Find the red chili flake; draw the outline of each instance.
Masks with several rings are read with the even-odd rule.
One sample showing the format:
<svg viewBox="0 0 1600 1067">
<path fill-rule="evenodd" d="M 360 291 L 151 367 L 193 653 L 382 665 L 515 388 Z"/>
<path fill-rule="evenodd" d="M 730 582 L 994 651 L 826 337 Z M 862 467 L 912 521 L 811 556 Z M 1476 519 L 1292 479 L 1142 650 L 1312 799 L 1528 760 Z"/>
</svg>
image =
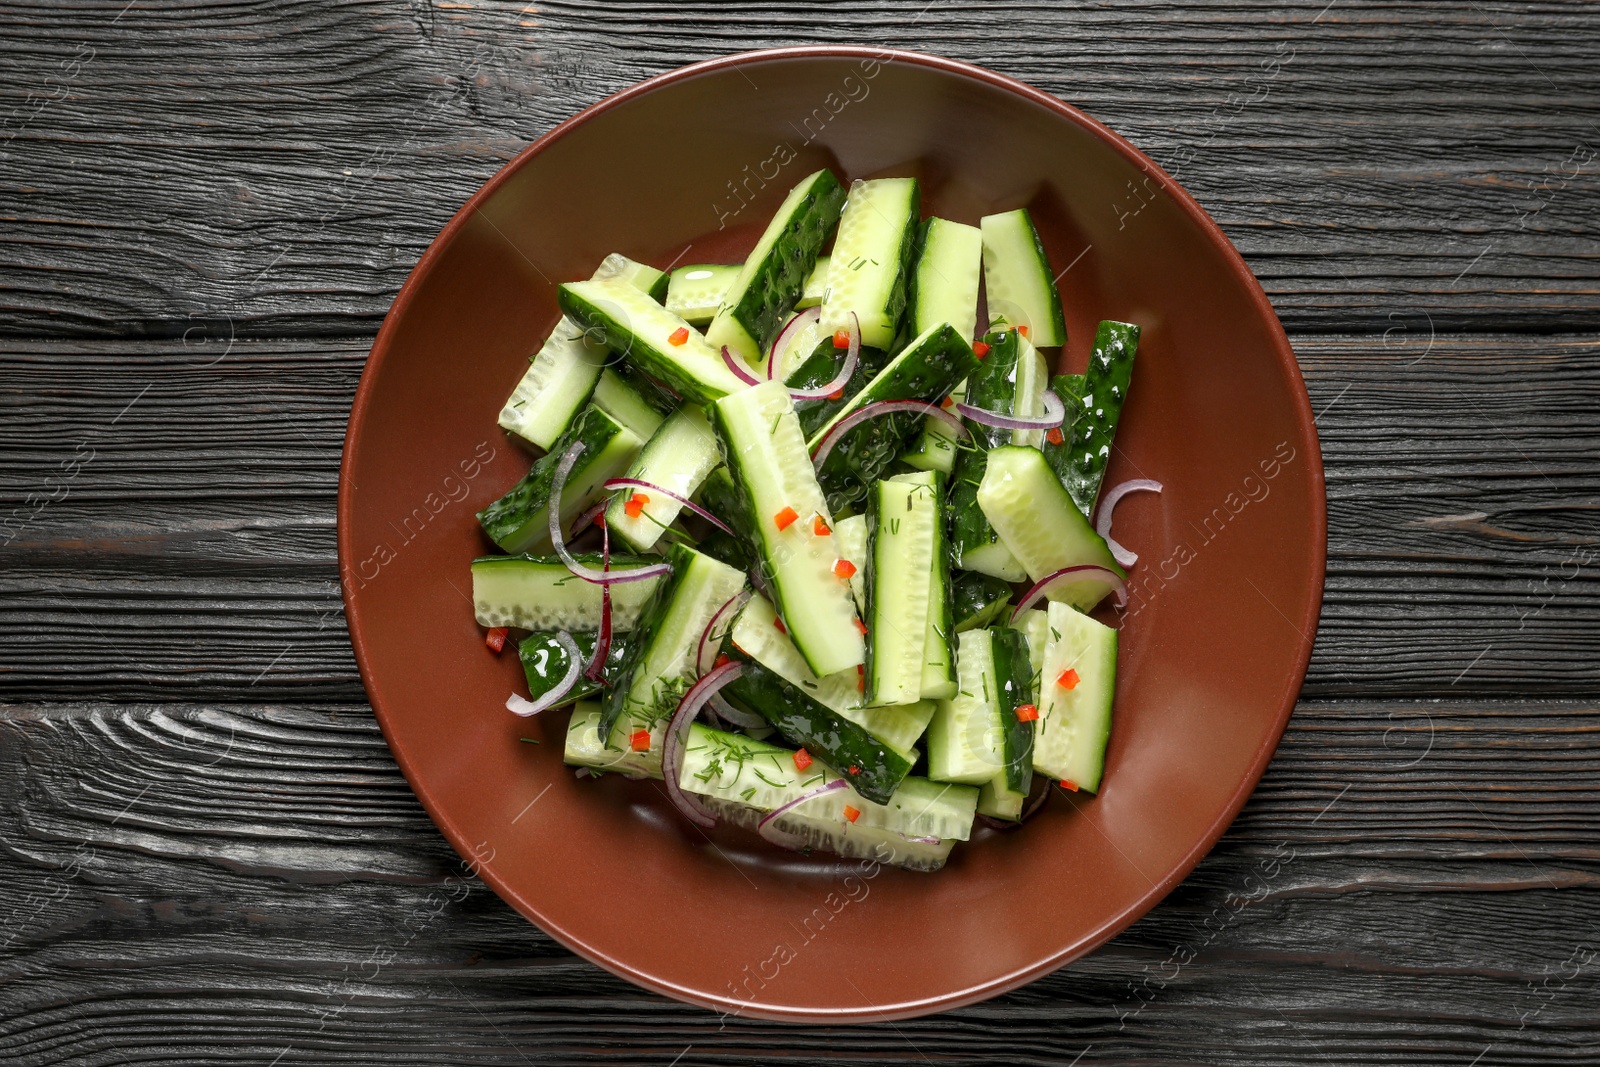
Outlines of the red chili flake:
<svg viewBox="0 0 1600 1067">
<path fill-rule="evenodd" d="M 787 634 L 787 630 L 783 621 L 780 617 L 775 616 L 774 623 L 776 629 L 782 633 Z"/>
<path fill-rule="evenodd" d="M 851 775 L 859 775 L 860 771 L 859 766 L 852 764 L 847 769 L 847 773 Z"/>
<path fill-rule="evenodd" d="M 719 654 L 714 664 L 714 668 L 720 668 L 732 662 L 731 657 L 725 653 Z"/>
<path fill-rule="evenodd" d="M 646 494 L 634 492 L 624 504 L 624 510 L 629 518 L 638 518 L 651 498 Z"/>
<path fill-rule="evenodd" d="M 833 566 L 833 572 L 839 579 L 849 579 L 856 573 L 857 569 L 854 564 L 847 560 L 843 559 L 837 559 Z"/>
<path fill-rule="evenodd" d="M 827 399 L 832 400 L 839 400 L 843 398 L 844 392 L 842 387 L 827 395 Z"/>
<path fill-rule="evenodd" d="M 855 624 L 860 633 L 864 636 L 868 633 L 868 629 L 865 623 L 858 617 L 855 620 Z"/>
<path fill-rule="evenodd" d="M 1029 327 L 1026 325 L 1019 325 L 1016 329 L 1021 336 L 1025 338 L 1029 337 Z"/>
<path fill-rule="evenodd" d="M 596 513 L 592 521 L 594 525 L 603 529 L 606 525 L 604 509 L 602 509 Z"/>
<path fill-rule="evenodd" d="M 860 810 L 847 804 L 843 809 L 843 813 L 848 822 L 855 823 L 861 814 Z"/>
<path fill-rule="evenodd" d="M 485 637 L 485 643 L 487 647 L 496 653 L 502 652 L 508 633 L 508 627 L 494 627 L 487 630 Z"/>
<path fill-rule="evenodd" d="M 864 665 L 859 664 L 857 665 L 858 677 L 858 690 L 864 692 L 865 685 L 864 672 Z"/>
<path fill-rule="evenodd" d="M 990 345 L 982 341 L 976 341 L 972 347 L 975 356 L 980 360 L 986 357 L 990 349 Z"/>
<path fill-rule="evenodd" d="M 805 771 L 813 762 L 812 758 L 805 748 L 801 748 L 793 754 L 793 761 L 797 770 L 801 772 Z"/>
<path fill-rule="evenodd" d="M 630 737 L 630 744 L 633 751 L 639 752 L 648 751 L 651 746 L 651 736 L 649 730 L 641 729 L 633 732 Z"/>
<path fill-rule="evenodd" d="M 850 335 L 848 329 L 838 329 L 833 336 L 833 344 L 836 349 L 848 349 L 850 342 Z"/>
<path fill-rule="evenodd" d="M 1046 436 L 1047 441 L 1053 445 L 1060 445 L 1064 443 L 1064 435 L 1060 427 L 1053 427 L 1048 432 Z"/>
<path fill-rule="evenodd" d="M 798 514 L 792 507 L 786 506 L 774 515 L 774 521 L 778 530 L 782 531 L 786 529 L 797 520 Z"/>
<path fill-rule="evenodd" d="M 1039 712 L 1037 706 L 1033 704 L 1024 704 L 1018 706 L 1015 710 L 1016 717 L 1021 722 L 1029 722 L 1039 719 Z"/>
<path fill-rule="evenodd" d="M 1075 670 L 1070 668 L 1062 671 L 1057 680 L 1057 685 L 1065 689 L 1070 690 L 1076 688 L 1080 681 L 1080 677 Z"/>
<path fill-rule="evenodd" d="M 954 406 L 955 402 L 953 397 L 947 396 L 940 403 L 941 408 L 948 410 Z"/>
<path fill-rule="evenodd" d="M 681 346 L 685 344 L 689 337 L 689 331 L 687 327 L 680 327 L 668 336 L 669 343 L 674 346 Z"/>
<path fill-rule="evenodd" d="M 828 536 L 832 531 L 820 514 L 814 517 L 813 526 L 813 533 L 817 536 Z"/>
<path fill-rule="evenodd" d="M 1063 778 L 1060 782 L 1061 787 L 1067 790 L 1074 792 L 1079 791 L 1077 785 L 1071 781 Z"/>
</svg>

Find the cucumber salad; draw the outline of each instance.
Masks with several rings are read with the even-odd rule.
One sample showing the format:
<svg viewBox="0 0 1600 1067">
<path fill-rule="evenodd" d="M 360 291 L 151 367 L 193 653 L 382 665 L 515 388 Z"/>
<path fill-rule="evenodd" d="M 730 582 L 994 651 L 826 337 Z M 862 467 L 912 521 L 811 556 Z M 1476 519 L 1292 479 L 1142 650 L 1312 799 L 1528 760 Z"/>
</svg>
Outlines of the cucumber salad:
<svg viewBox="0 0 1600 1067">
<path fill-rule="evenodd" d="M 1003 827 L 1027 819 L 1056 789 L 1099 790 L 1115 691 L 1118 631 L 1089 612 L 1125 603 L 1125 569 L 1137 558 L 1108 537 L 1112 507 L 1125 492 L 1161 489 L 1145 479 L 1100 491 L 1135 359 L 1139 325 L 1101 321 L 1085 375 L 1050 375 L 1066 333 L 1055 275 L 1025 208 L 982 217 L 978 225 L 922 216 L 918 181 L 896 176 L 843 184 L 826 168 L 795 185 L 743 264 L 693 264 L 666 272 L 610 254 L 589 279 L 559 285 L 561 317 L 499 414 L 501 428 L 543 453 L 520 483 L 477 515 L 498 552 L 471 563 L 475 614 L 496 653 L 513 629 L 530 692 L 506 703 L 519 716 L 571 706 L 563 759 L 583 777 L 611 772 L 660 780 L 682 816 L 706 829 L 723 819 L 778 844 L 936 871 L 979 820 Z"/>
</svg>

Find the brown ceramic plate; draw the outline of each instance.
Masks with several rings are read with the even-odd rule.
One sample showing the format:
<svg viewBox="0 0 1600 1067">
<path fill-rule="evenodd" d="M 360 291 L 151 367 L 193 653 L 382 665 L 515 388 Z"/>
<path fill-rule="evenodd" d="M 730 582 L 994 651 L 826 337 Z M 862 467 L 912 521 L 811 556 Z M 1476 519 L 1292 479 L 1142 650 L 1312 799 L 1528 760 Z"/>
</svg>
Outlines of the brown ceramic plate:
<svg viewBox="0 0 1600 1067">
<path fill-rule="evenodd" d="M 1325 496 L 1313 420 L 1292 352 L 1262 291 L 1230 243 L 1191 198 L 1136 148 L 1058 99 L 982 69 L 925 55 L 808 47 L 728 57 L 659 76 L 593 106 L 527 148 L 474 196 L 435 240 L 400 293 L 371 353 L 351 415 L 339 496 L 339 548 L 349 625 L 363 677 L 387 739 L 408 779 L 442 832 L 505 900 L 573 951 L 645 987 L 718 1010 L 794 1020 L 865 1020 L 911 1016 L 974 1002 L 1040 977 L 1103 943 L 1159 901 L 1208 851 L 1249 795 L 1273 752 L 1301 684 L 1318 616 L 1325 561 Z M 933 876 L 780 852 L 735 829 L 704 835 L 676 815 L 655 783 L 579 780 L 560 761 L 565 712 L 520 721 L 501 708 L 520 676 L 514 654 L 489 655 L 470 608 L 468 561 L 486 550 L 473 513 L 524 474 L 531 459 L 495 427 L 500 405 L 557 315 L 554 284 L 586 276 L 612 250 L 652 263 L 738 261 L 793 181 L 824 164 L 846 178 L 913 173 L 923 179 L 923 211 L 975 223 L 983 213 L 1027 205 L 1060 277 L 1070 338 L 1061 364 L 1081 371 L 1097 319 L 1115 317 L 1144 325 L 1138 367 L 1107 483 L 1144 475 L 1164 481 L 1164 496 L 1134 495 L 1118 510 L 1116 535 L 1142 555 L 1123 629 L 1115 722 L 1101 795 L 1060 795 L 1019 832 L 979 832 Z"/>
</svg>

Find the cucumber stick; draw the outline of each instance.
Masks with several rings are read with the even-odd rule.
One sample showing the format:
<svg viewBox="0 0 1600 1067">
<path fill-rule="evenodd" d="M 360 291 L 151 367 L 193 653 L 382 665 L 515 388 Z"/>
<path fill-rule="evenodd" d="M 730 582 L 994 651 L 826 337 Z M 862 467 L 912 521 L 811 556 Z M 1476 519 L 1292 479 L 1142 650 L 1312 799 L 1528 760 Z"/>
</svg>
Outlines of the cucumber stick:
<svg viewBox="0 0 1600 1067">
<path fill-rule="evenodd" d="M 695 658 L 700 637 L 714 613 L 746 586 L 744 573 L 683 545 L 673 545 L 668 554 L 673 574 L 661 583 L 641 612 L 637 627 L 639 637 L 629 642 L 627 654 L 619 669 L 619 684 L 608 691 L 599 728 L 609 748 L 632 748 L 634 736 L 640 731 L 649 732 L 649 755 L 659 764 L 661 743 L 666 723 L 697 674 Z"/>
<path fill-rule="evenodd" d="M 742 673 L 723 688 L 727 697 L 764 718 L 788 741 L 803 748 L 844 776 L 863 797 L 887 804 L 914 762 L 856 724 L 816 700 L 803 687 L 795 685 L 753 660 L 745 659 Z"/>
<path fill-rule="evenodd" d="M 1032 672 L 1026 639 L 1020 632 L 1006 627 L 968 631 L 960 635 L 958 657 L 960 687 L 953 699 L 941 702 L 929 729 L 927 741 L 929 778 L 980 785 L 978 811 L 995 817 L 1016 819 L 1031 783 L 1034 722 L 1018 715 L 1018 709 L 1032 704 Z"/>
<path fill-rule="evenodd" d="M 1059 438 L 1052 440 L 1048 435 L 1040 447 L 1048 463 L 1071 494 L 1071 464 L 1073 437 L 1077 425 L 1084 415 L 1083 395 L 1086 378 L 1082 375 L 1056 375 L 1051 380 L 1051 391 L 1062 401 L 1064 412 Z"/>
<path fill-rule="evenodd" d="M 557 556 L 491 556 L 474 560 L 471 566 L 474 608 L 477 621 L 485 627 L 512 627 L 534 631 L 593 631 L 599 628 L 602 615 L 602 587 L 575 576 Z M 634 629 L 641 610 L 662 579 L 652 578 L 612 585 L 613 629 L 618 632 Z M 660 561 L 613 555 L 609 563 L 618 572 L 637 569 Z M 603 563 L 598 553 L 575 553 L 575 559 L 597 569 Z"/>
<path fill-rule="evenodd" d="M 1037 711 L 1034 701 L 1033 672 L 1027 638 L 1016 629 L 1002 627 L 991 630 L 992 653 L 998 690 L 997 725 L 1001 741 L 1002 769 L 980 788 L 977 810 L 990 817 L 1018 821 L 1032 783 L 1032 759 Z"/>
<path fill-rule="evenodd" d="M 647 442 L 624 476 L 642 480 L 682 497 L 691 497 L 711 471 L 722 464 L 716 441 L 702 409 L 688 404 L 671 415 Z M 668 495 L 643 489 L 623 489 L 614 493 L 604 516 L 608 528 L 638 552 L 652 549 L 666 529 L 676 520 L 683 505 Z"/>
<path fill-rule="evenodd" d="M 998 621 L 1009 607 L 1013 593 L 1010 582 L 974 571 L 963 571 L 953 577 L 953 632 L 958 633 L 975 628 L 988 626 Z"/>
<path fill-rule="evenodd" d="M 611 253 L 605 257 L 592 276 L 596 280 L 614 280 L 624 283 L 645 294 L 654 302 L 663 303 L 668 292 L 669 280 L 667 273 L 645 264 L 639 263 L 617 253 Z"/>
<path fill-rule="evenodd" d="M 914 494 L 925 492 L 931 495 L 934 514 L 932 554 L 929 563 L 929 593 L 920 690 L 923 700 L 947 699 L 955 694 L 957 683 L 954 655 L 952 582 L 944 517 L 946 512 L 945 483 L 943 476 L 936 472 L 918 472 L 897 475 L 891 480 L 912 485 Z"/>
<path fill-rule="evenodd" d="M 529 473 L 508 492 L 476 515 L 486 534 L 506 553 L 521 553 L 549 542 L 549 506 L 555 471 L 566 451 L 579 442 L 584 448 L 569 473 L 561 498 L 560 525 L 566 531 L 579 514 L 603 495 L 602 482 L 621 474 L 639 453 L 643 443 L 640 438 L 594 407 L 586 408 L 565 433 L 553 443 L 549 452 L 534 463 Z"/>
<path fill-rule="evenodd" d="M 742 611 L 729 635 L 733 647 L 847 720 L 861 727 L 912 763 L 917 759 L 916 746 L 935 712 L 932 701 L 885 707 L 869 707 L 864 704 L 862 676 L 854 669 L 819 678 L 809 668 L 789 637 L 777 625 L 777 616 L 771 604 L 762 597 L 753 597 Z"/>
<path fill-rule="evenodd" d="M 825 296 L 821 305 L 821 323 L 825 336 L 850 328 L 853 314 L 860 327 L 861 345 L 884 350 L 891 346 L 906 303 L 908 281 L 920 215 L 920 187 L 913 177 L 853 181 L 843 207 L 829 266 Z"/>
<path fill-rule="evenodd" d="M 912 444 L 900 458 L 903 462 L 917 469 L 935 471 L 948 475 L 953 472 L 959 450 L 956 432 L 942 419 L 928 415 L 923 421 L 920 434 L 916 435 Z M 952 403 L 964 402 L 966 393 L 965 381 L 954 386 L 949 394 Z"/>
<path fill-rule="evenodd" d="M 816 450 L 835 425 L 851 413 L 873 402 L 908 399 L 937 402 L 958 382 L 975 372 L 980 365 L 970 346 L 949 323 L 940 323 L 926 330 L 901 351 L 812 436 L 808 447 Z M 816 475 L 831 505 L 840 508 L 864 499 L 867 488 L 888 468 L 918 431 L 924 418 L 920 413 L 891 411 L 861 423 L 840 435 Z"/>
<path fill-rule="evenodd" d="M 874 483 L 868 494 L 867 608 L 866 701 L 872 705 L 900 705 L 920 700 L 930 606 L 931 584 L 940 515 L 933 486 L 887 480 Z"/>
<path fill-rule="evenodd" d="M 1023 634 L 1027 642 L 1028 656 L 1031 665 L 1034 693 L 1042 696 L 1040 685 L 1045 651 L 1049 638 L 1048 614 L 1045 610 L 1034 608 L 1026 611 L 1012 621 L 1011 626 Z"/>
<path fill-rule="evenodd" d="M 703 326 L 711 322 L 728 290 L 743 269 L 741 265 L 694 264 L 675 268 L 671 274 L 665 302 L 666 307 L 692 325 Z"/>
<path fill-rule="evenodd" d="M 1108 462 L 1115 432 L 1131 381 L 1134 360 L 1141 331 L 1137 325 L 1113 321 L 1103 321 L 1099 324 L 1081 394 L 1083 411 L 1072 427 L 1070 459 L 1065 484 L 1074 501 L 1086 516 L 1093 512 Z"/>
<path fill-rule="evenodd" d="M 1047 610 L 1049 638 L 1044 651 L 1037 727 L 1032 760 L 1036 771 L 1093 793 L 1099 789 L 1112 714 L 1118 641 L 1117 630 L 1107 627 L 1061 603 L 1050 603 Z"/>
<path fill-rule="evenodd" d="M 933 872 L 942 868 L 956 843 L 954 839 L 909 837 L 896 830 L 860 825 L 826 814 L 814 817 L 808 814 L 806 804 L 772 819 L 770 826 L 796 839 L 796 847 L 804 850 L 830 852 L 845 858 L 864 860 L 880 865 L 890 865 L 920 872 Z M 701 802 L 715 815 L 740 828 L 758 833 L 766 813 L 738 802 L 708 797 Z"/>
<path fill-rule="evenodd" d="M 1000 324 L 1027 327 L 1030 340 L 1038 346 L 1058 346 L 1066 343 L 1066 330 L 1058 290 L 1040 238 L 1026 209 L 1015 210 L 981 218 L 983 274 L 991 329 Z"/>
<path fill-rule="evenodd" d="M 822 794 L 797 809 L 811 818 L 853 822 L 859 828 L 878 828 L 913 837 L 965 840 L 969 839 L 978 791 L 970 787 L 907 776 L 885 805 L 867 799 L 851 787 L 853 781 L 815 762 L 799 770 L 795 750 L 695 723 L 689 730 L 679 782 L 685 790 L 704 796 L 740 803 L 761 811 L 773 811 L 822 786 L 843 779 L 847 787 Z M 859 813 L 850 821 L 843 810 L 849 805 Z"/>
<path fill-rule="evenodd" d="M 859 610 L 865 618 L 867 611 L 866 577 L 868 532 L 866 515 L 858 514 L 836 521 L 833 530 L 842 558 L 850 562 L 854 570 L 850 578 L 851 588 Z"/>
<path fill-rule="evenodd" d="M 1049 387 L 1049 369 L 1042 355 L 1028 339 L 1013 331 L 1009 336 L 1015 339 L 1018 351 L 1014 383 L 1012 410 L 1015 415 L 1030 417 L 1042 416 L 1045 412 L 1044 395 Z M 1010 431 L 1010 444 L 1039 448 L 1045 443 L 1046 431 L 1038 429 Z"/>
<path fill-rule="evenodd" d="M 998 725 L 998 688 L 993 651 L 993 631 L 989 629 L 975 629 L 959 634 L 957 651 L 958 691 L 951 699 L 939 701 L 926 736 L 928 776 L 934 780 L 983 786 L 1005 770 L 1001 735 Z"/>
<path fill-rule="evenodd" d="M 623 366 L 619 367 L 608 366 L 602 372 L 590 398 L 591 405 L 609 415 L 614 421 L 630 430 L 642 441 L 647 441 L 657 432 L 672 404 L 664 402 L 664 393 L 652 384 L 643 380 Z"/>
<path fill-rule="evenodd" d="M 911 276 L 905 331 L 908 336 L 914 336 L 941 322 L 949 322 L 970 346 L 975 338 L 977 308 L 982 265 L 982 233 L 975 227 L 935 217 L 923 222 L 919 232 L 915 264 Z"/>
<path fill-rule="evenodd" d="M 818 306 L 822 303 L 826 293 L 827 278 L 829 270 L 830 256 L 820 255 L 805 281 L 802 293 L 795 306 L 796 311 Z"/>
<path fill-rule="evenodd" d="M 704 404 L 745 388 L 745 383 L 725 364 L 718 349 L 680 317 L 632 287 L 617 281 L 590 281 L 560 284 L 557 297 L 564 312 L 577 324 L 604 337 L 608 345 L 638 369 L 674 389 L 682 398 Z"/>
<path fill-rule="evenodd" d="M 597 385 L 608 350 L 602 338 L 592 335 L 563 315 L 538 351 L 500 413 L 498 423 L 505 430 L 542 449 L 549 449 L 554 441 L 563 434 Z M 666 275 L 613 252 L 605 258 L 592 277 L 598 279 L 615 278 L 653 297 Z"/>
<path fill-rule="evenodd" d="M 712 422 L 741 502 L 742 521 L 761 560 L 760 571 L 794 642 L 814 674 L 824 676 L 855 668 L 866 660 L 857 612 L 837 543 L 831 531 L 832 517 L 819 484 L 785 385 L 769 380 L 727 397 L 712 405 Z"/>
<path fill-rule="evenodd" d="M 976 502 L 1007 547 L 1023 565 L 1032 580 L 1037 581 L 1062 568 L 1084 565 L 1100 566 L 1122 578 L 1126 574 L 1116 562 L 1104 540 L 1094 532 L 1037 448 L 1005 446 L 990 451 Z M 1052 601 L 1063 601 L 1082 610 L 1089 610 L 1111 590 L 1110 582 L 1098 579 L 1056 585 L 1047 594 Z"/>
<path fill-rule="evenodd" d="M 518 652 L 531 698 L 538 700 L 565 680 L 571 664 L 571 656 L 553 631 L 532 632 L 517 644 Z M 593 632 L 578 632 L 570 635 L 579 653 L 578 659 L 580 670 L 561 703 L 566 703 L 594 696 L 601 691 L 601 685 L 590 681 L 582 671 L 593 657 L 598 635 Z M 613 685 L 619 676 L 628 643 L 627 639 L 614 639 L 609 647 L 606 663 L 602 669 L 604 685 Z"/>
<path fill-rule="evenodd" d="M 982 481 L 989 450 L 1010 442 L 1012 431 L 992 427 L 970 420 L 963 420 L 969 440 L 956 456 L 949 493 L 951 551 L 958 566 L 964 570 L 977 571 L 1012 583 L 1025 579 L 1026 571 L 999 538 L 976 502 L 977 490 Z M 986 335 L 988 350 L 978 370 L 967 379 L 966 402 L 977 407 L 1008 414 L 1015 411 L 1018 371 L 1023 355 L 1023 340 L 1014 329 Z"/>
<path fill-rule="evenodd" d="M 588 334 L 564 315 L 536 353 L 499 414 L 498 426 L 540 449 L 548 449 L 569 427 L 574 417 L 587 400 L 602 372 L 608 351 L 604 341 Z"/>
<path fill-rule="evenodd" d="M 602 707 L 597 703 L 581 701 L 573 706 L 565 738 L 563 761 L 570 765 L 620 773 L 635 778 L 663 778 L 659 738 L 652 738 L 653 743 L 649 749 L 635 750 L 626 743 L 617 748 L 601 742 Z"/>
<path fill-rule="evenodd" d="M 725 294 L 720 307 L 705 334 L 713 349 L 726 346 L 752 366 L 760 366 L 767 350 L 801 294 L 817 258 L 840 216 L 845 193 L 832 172 L 824 168 L 804 178 L 788 194 Z"/>
</svg>

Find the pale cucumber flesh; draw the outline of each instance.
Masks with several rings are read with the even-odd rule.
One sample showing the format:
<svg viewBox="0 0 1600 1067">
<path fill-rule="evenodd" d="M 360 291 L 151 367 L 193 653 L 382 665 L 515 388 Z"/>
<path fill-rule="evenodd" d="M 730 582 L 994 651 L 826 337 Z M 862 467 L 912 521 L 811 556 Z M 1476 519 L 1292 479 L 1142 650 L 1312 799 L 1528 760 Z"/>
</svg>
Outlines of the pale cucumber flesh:
<svg viewBox="0 0 1600 1067">
<path fill-rule="evenodd" d="M 864 664 L 865 651 L 850 585 L 834 569 L 843 556 L 831 531 L 832 517 L 820 488 L 789 394 L 782 382 L 768 381 L 716 402 L 713 422 L 721 439 L 731 473 L 747 504 L 747 519 L 761 550 L 763 574 L 794 642 L 814 673 L 823 677 Z M 817 518 L 829 532 L 818 534 Z"/>
<path fill-rule="evenodd" d="M 878 482 L 872 489 L 868 557 L 868 624 L 867 702 L 876 706 L 906 704 L 920 700 L 937 524 L 941 519 L 931 487 L 890 480 Z"/>
<path fill-rule="evenodd" d="M 987 630 L 970 630 L 960 634 L 956 658 L 958 669 L 958 692 L 951 699 L 939 702 L 927 735 L 928 776 L 933 780 L 982 785 L 1003 771 L 1002 740 L 997 723 L 999 693 L 996 679 L 991 633 Z"/>
<path fill-rule="evenodd" d="M 692 497 L 708 474 L 722 462 L 709 422 L 699 408 L 687 404 L 667 419 L 629 467 L 624 476 L 645 481 L 684 498 Z M 604 516 L 610 531 L 638 552 L 652 548 L 678 516 L 683 506 L 669 495 L 644 489 L 626 489 L 615 492 Z M 628 502 L 640 497 L 644 498 L 635 515 L 629 515 Z"/>
<path fill-rule="evenodd" d="M 1039 709 L 1032 760 L 1035 771 L 1090 792 L 1099 790 L 1106 748 L 1110 730 L 1116 673 L 1117 631 L 1101 624 L 1065 604 L 1051 603 L 1048 608 L 1049 637 L 1041 670 Z M 1070 689 L 1059 684 L 1064 671 L 1076 671 L 1076 684 Z"/>
</svg>

